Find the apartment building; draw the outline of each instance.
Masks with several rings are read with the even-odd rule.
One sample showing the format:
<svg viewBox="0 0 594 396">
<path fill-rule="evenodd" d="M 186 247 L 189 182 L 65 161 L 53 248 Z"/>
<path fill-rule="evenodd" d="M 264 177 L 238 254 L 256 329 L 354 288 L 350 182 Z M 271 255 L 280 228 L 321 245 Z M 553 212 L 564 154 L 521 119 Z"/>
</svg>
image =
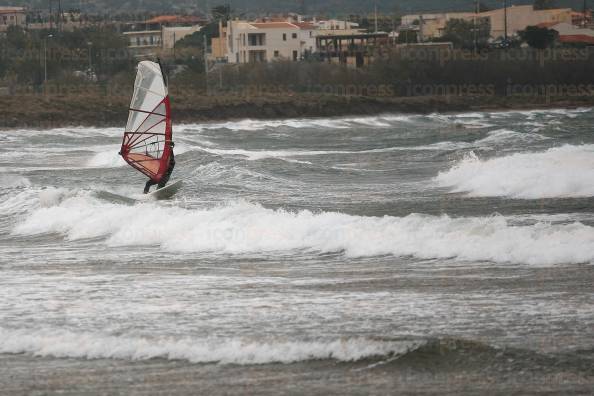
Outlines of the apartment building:
<svg viewBox="0 0 594 396">
<path fill-rule="evenodd" d="M 229 63 L 243 63 L 266 62 L 277 60 L 286 60 L 297 61 L 304 58 L 308 52 L 315 52 L 315 26 L 309 23 L 299 22 L 251 22 L 235 20 L 227 22 L 226 31 L 226 58 Z M 216 46 L 220 46 L 220 42 L 215 42 Z"/>
</svg>

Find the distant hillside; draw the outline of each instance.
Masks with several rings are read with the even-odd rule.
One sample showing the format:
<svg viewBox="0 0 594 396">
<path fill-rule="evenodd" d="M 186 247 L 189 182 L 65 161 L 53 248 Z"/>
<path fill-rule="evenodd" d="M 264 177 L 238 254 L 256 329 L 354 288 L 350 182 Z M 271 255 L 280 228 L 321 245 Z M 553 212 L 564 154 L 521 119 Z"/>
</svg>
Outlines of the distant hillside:
<svg viewBox="0 0 594 396">
<path fill-rule="evenodd" d="M 62 0 L 62 8 L 66 10 L 81 8 L 84 12 L 102 13 L 135 12 L 151 11 L 158 12 L 184 12 L 205 11 L 216 5 L 228 3 L 238 13 L 260 14 L 269 12 L 274 13 L 291 11 L 307 14 L 320 14 L 332 17 L 341 17 L 354 13 L 362 14 L 373 12 L 374 2 L 357 0 L 243 0 L 96 0 Z M 406 13 L 438 11 L 456 11 L 473 10 L 474 0 L 377 0 L 378 11 L 385 13 Z M 0 0 L 0 5 L 23 6 L 34 8 L 48 9 L 49 0 Z M 571 7 L 579 11 L 583 6 L 583 0 L 558 0 L 557 4 L 562 7 Z M 482 3 L 492 8 L 501 7 L 502 0 L 483 0 Z M 511 5 L 532 4 L 533 0 L 510 0 Z M 58 0 L 52 2 L 57 5 Z M 593 4 L 593 0 L 588 1 Z"/>
</svg>

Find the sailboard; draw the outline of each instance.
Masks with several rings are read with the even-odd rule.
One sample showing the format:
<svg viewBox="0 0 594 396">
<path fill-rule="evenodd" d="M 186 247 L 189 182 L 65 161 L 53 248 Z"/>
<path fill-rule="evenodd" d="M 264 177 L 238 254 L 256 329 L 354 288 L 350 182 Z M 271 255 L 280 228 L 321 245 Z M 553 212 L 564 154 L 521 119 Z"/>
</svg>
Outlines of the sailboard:
<svg viewBox="0 0 594 396">
<path fill-rule="evenodd" d="M 129 110 L 129 114 L 123 138 L 120 154 L 128 164 L 158 184 L 167 171 L 172 151 L 172 125 L 170 107 L 170 102 L 167 85 L 162 69 L 159 63 L 148 61 L 143 61 L 138 64 L 137 74 L 134 86 L 134 90 Z"/>
<path fill-rule="evenodd" d="M 158 189 L 150 193 L 148 195 L 157 200 L 168 199 L 174 196 L 177 192 L 183 185 L 183 180 L 179 180 L 175 182 L 164 187 Z"/>
</svg>

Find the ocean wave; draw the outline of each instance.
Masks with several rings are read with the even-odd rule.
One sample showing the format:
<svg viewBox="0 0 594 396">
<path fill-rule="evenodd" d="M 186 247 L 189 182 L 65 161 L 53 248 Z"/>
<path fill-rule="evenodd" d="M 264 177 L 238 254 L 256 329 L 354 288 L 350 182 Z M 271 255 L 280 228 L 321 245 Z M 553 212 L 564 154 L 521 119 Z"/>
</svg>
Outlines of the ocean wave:
<svg viewBox="0 0 594 396">
<path fill-rule="evenodd" d="M 134 246 L 159 245 L 164 250 L 183 253 L 212 252 L 224 254 L 269 254 L 281 251 L 308 251 L 312 253 L 341 252 L 349 257 L 369 257 L 382 255 L 411 256 L 422 259 L 445 258 L 473 261 L 485 261 L 543 266 L 567 263 L 585 263 L 594 261 L 594 228 L 578 222 L 566 224 L 552 224 L 540 221 L 529 225 L 514 224 L 513 220 L 502 216 L 452 218 L 446 215 L 436 216 L 414 214 L 403 217 L 368 217 L 329 212 L 313 213 L 307 210 L 296 212 L 267 209 L 257 204 L 238 202 L 207 209 L 186 209 L 178 207 L 166 207 L 151 203 L 126 206 L 111 204 L 86 196 L 67 197 L 51 207 L 41 207 L 31 211 L 13 230 L 14 235 L 31 235 L 47 233 L 61 233 L 69 240 L 104 237 L 106 244 L 113 246 Z"/>
<path fill-rule="evenodd" d="M 532 132 L 519 132 L 507 129 L 500 129 L 489 132 L 486 137 L 475 142 L 474 144 L 478 146 L 520 143 L 524 143 L 537 141 L 548 140 L 549 138 L 540 134 Z"/>
<path fill-rule="evenodd" d="M 4 173 L 0 173 L 0 184 L 5 188 L 15 188 L 30 187 L 31 183 L 29 179 L 25 177 L 18 175 Z"/>
<path fill-rule="evenodd" d="M 190 132 L 225 129 L 235 132 L 245 131 L 246 132 L 259 131 L 269 129 L 285 128 L 296 129 L 314 129 L 323 131 L 329 129 L 345 129 L 354 128 L 362 126 L 376 128 L 388 128 L 401 123 L 407 123 L 418 116 L 399 114 L 384 114 L 375 116 L 348 117 L 320 118 L 302 118 L 278 120 L 267 120 L 247 119 L 217 123 L 185 124 L 177 125 L 177 132 Z"/>
<path fill-rule="evenodd" d="M 361 337 L 347 337 L 315 339 L 290 339 L 275 337 L 261 339 L 242 337 L 207 337 L 116 335 L 97 332 L 87 332 L 50 328 L 38 330 L 0 328 L 0 353 L 11 354 L 28 354 L 33 356 L 75 359 L 112 359 L 134 361 L 157 359 L 184 361 L 195 364 L 213 364 L 256 365 L 282 363 L 287 364 L 319 360 L 331 360 L 337 362 L 364 363 L 355 370 L 365 370 L 392 365 L 423 368 L 443 366 L 465 368 L 481 368 L 494 367 L 523 370 L 538 369 L 557 369 L 560 364 L 575 371 L 586 373 L 590 372 L 591 360 L 586 357 L 591 351 L 581 356 L 579 351 L 562 355 L 544 355 L 528 349 L 504 348 L 473 340 L 449 337 L 416 338 L 410 337 L 400 339 Z"/>
<path fill-rule="evenodd" d="M 566 145 L 535 153 L 518 153 L 502 157 L 482 160 L 472 153 L 467 156 L 453 167 L 447 171 L 439 173 L 435 180 L 441 187 L 451 187 L 453 192 L 465 192 L 472 196 L 500 196 L 527 199 L 575 197 L 589 197 L 594 196 L 594 145 Z"/>
<path fill-rule="evenodd" d="M 143 360 L 158 358 L 173 360 L 184 360 L 193 363 L 248 364 L 291 363 L 302 361 L 328 359 L 345 362 L 401 354 L 416 346 L 420 342 L 404 341 L 376 340 L 368 338 L 343 338 L 327 340 L 292 340 L 272 339 L 268 341 L 262 341 L 238 338 L 211 338 L 118 336 L 87 332 L 78 332 L 56 329 L 30 331 L 0 328 L 0 353 L 26 353 L 38 356 L 47 356 L 63 358 Z"/>
</svg>

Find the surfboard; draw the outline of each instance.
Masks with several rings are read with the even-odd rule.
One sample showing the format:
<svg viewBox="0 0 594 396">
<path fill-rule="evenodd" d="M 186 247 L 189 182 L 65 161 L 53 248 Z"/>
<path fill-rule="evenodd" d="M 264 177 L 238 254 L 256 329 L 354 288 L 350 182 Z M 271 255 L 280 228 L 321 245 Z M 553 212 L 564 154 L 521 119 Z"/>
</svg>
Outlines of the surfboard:
<svg viewBox="0 0 594 396">
<path fill-rule="evenodd" d="M 155 199 L 159 200 L 168 199 L 172 197 L 180 190 L 183 185 L 183 180 L 179 180 L 162 188 L 154 191 L 148 194 L 150 196 Z"/>
</svg>

